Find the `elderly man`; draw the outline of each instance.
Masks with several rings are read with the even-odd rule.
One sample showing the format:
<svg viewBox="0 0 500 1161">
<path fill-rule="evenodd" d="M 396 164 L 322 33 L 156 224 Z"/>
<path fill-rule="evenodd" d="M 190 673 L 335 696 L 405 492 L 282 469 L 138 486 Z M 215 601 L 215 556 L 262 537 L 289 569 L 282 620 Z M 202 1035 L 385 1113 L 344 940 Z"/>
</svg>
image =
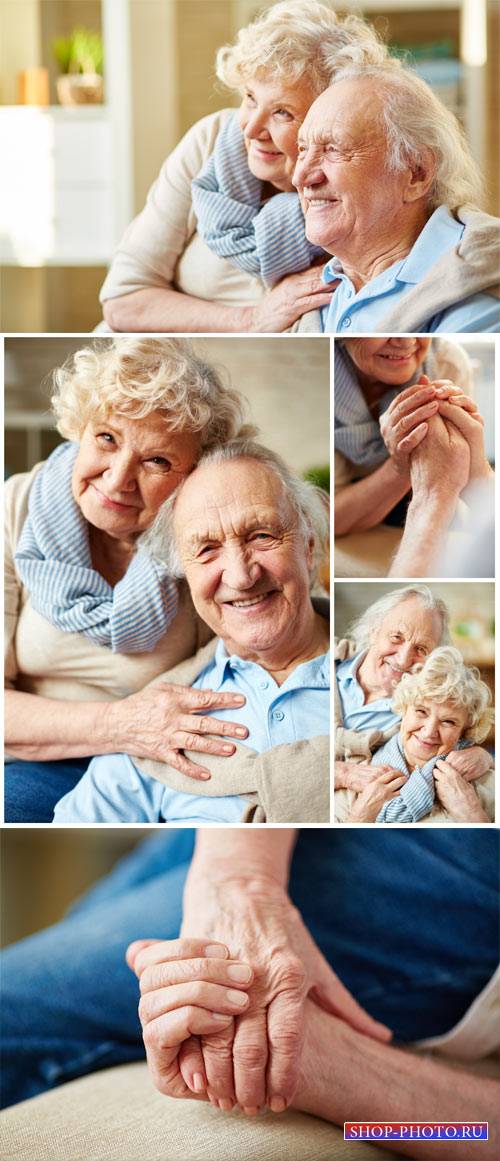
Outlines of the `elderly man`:
<svg viewBox="0 0 500 1161">
<path fill-rule="evenodd" d="M 337 646 L 336 685 L 335 790 L 350 790 L 359 794 L 361 802 L 376 789 L 388 799 L 398 793 L 403 780 L 399 770 L 371 765 L 371 753 L 398 730 L 399 718 L 392 708 L 392 694 L 404 674 L 423 662 L 430 652 L 448 639 L 448 615 L 444 602 L 434 596 L 428 586 L 416 585 L 402 588 L 385 595 L 371 605 L 352 627 L 350 640 L 342 640 Z M 446 761 L 456 770 L 457 780 L 473 780 L 485 774 L 491 767 L 491 757 L 482 747 L 474 746 L 466 750 L 453 752 Z"/>
<path fill-rule="evenodd" d="M 205 456 L 177 492 L 172 504 L 166 506 L 151 539 L 151 549 L 166 557 L 171 573 L 186 576 L 197 612 L 217 636 L 197 661 L 190 682 L 197 687 L 240 694 L 245 706 L 221 711 L 230 720 L 243 721 L 246 746 L 259 755 L 276 747 L 295 747 L 306 740 L 329 734 L 328 621 L 314 609 L 309 591 L 329 523 L 326 511 L 314 488 L 293 476 L 281 459 L 254 442 L 240 440 Z M 107 821 L 240 821 L 247 803 L 241 793 L 229 793 L 219 777 L 192 790 L 188 779 L 160 763 L 144 763 L 123 754 L 94 759 L 80 782 L 56 807 L 54 822 Z M 321 780 L 326 793 L 327 760 L 325 751 L 324 767 L 311 776 L 315 785 Z M 198 718 L 200 732 L 210 732 L 210 717 Z M 247 783 L 238 782 L 237 768 L 232 788 L 246 790 Z M 307 785 L 303 751 L 297 759 Z M 228 742 L 227 754 L 234 754 L 234 743 Z M 280 748 L 280 770 L 286 758 Z"/>
<path fill-rule="evenodd" d="M 330 304 L 321 309 L 321 330 L 347 335 L 350 329 L 363 333 L 497 331 L 499 320 L 499 222 L 475 209 L 482 195 L 480 179 L 457 122 L 425 83 L 410 71 L 386 64 L 362 69 L 344 68 L 330 87 L 312 105 L 299 132 L 299 155 L 294 177 L 304 207 L 307 239 L 334 255 L 324 270 L 325 282 L 338 284 Z M 312 321 L 298 329 L 315 329 Z"/>
</svg>

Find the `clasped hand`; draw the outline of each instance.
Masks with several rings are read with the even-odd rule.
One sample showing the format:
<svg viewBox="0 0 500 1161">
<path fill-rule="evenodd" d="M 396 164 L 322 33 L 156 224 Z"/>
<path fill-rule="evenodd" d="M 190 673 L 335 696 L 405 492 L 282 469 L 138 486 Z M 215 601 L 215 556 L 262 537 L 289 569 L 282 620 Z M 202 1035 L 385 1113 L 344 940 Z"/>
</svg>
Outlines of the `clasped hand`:
<svg viewBox="0 0 500 1161">
<path fill-rule="evenodd" d="M 298 1083 L 304 1031 L 304 1012 L 306 996 L 327 1011 L 340 1017 L 363 1033 L 383 1041 L 390 1039 L 390 1032 L 363 1011 L 329 966 L 282 887 L 250 881 L 220 884 L 209 882 L 199 885 L 198 907 L 184 921 L 181 939 L 172 941 L 138 941 L 129 946 L 126 960 L 139 979 L 141 995 L 139 1010 L 147 1058 L 153 1082 L 162 1093 L 174 1097 L 210 1100 L 212 1104 L 227 1111 L 237 1104 L 250 1116 L 267 1104 L 273 1112 L 281 1112 L 291 1103 Z M 193 935 L 193 919 L 205 935 Z"/>
<path fill-rule="evenodd" d="M 491 473 L 484 451 L 483 422 L 474 401 L 449 380 L 438 380 L 431 383 L 426 375 L 422 375 L 417 383 L 398 394 L 380 420 L 381 433 L 392 460 L 399 471 L 410 476 L 414 491 L 421 485 L 422 489 L 444 484 L 458 493 L 471 481 L 485 477 Z M 445 462 L 446 474 L 442 471 Z"/>
</svg>

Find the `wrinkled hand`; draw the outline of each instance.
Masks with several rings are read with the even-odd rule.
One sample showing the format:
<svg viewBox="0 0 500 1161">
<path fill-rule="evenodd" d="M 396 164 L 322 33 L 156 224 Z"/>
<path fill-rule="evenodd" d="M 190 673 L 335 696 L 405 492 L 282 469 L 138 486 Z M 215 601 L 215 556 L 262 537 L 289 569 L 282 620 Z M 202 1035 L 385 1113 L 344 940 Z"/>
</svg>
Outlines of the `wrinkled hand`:
<svg viewBox="0 0 500 1161">
<path fill-rule="evenodd" d="M 466 781 L 472 782 L 486 773 L 492 768 L 493 764 L 492 758 L 488 751 L 482 747 L 478 746 L 473 746 L 463 750 L 454 751 L 447 756 L 447 763 L 451 765 Z"/>
<path fill-rule="evenodd" d="M 460 398 L 451 397 L 447 402 L 443 402 L 440 406 L 440 414 L 447 423 L 455 426 L 466 441 L 468 445 L 470 456 L 469 482 L 494 478 L 494 474 L 487 460 L 484 443 L 484 421 L 478 412 L 468 413 L 461 405 Z"/>
<path fill-rule="evenodd" d="M 457 498 L 469 480 L 470 462 L 470 453 L 468 443 L 455 424 L 445 420 L 439 413 L 429 419 L 426 437 L 411 454 L 410 463 L 410 476 L 413 493 L 413 497 L 425 501 L 430 494 L 450 498 Z"/>
<path fill-rule="evenodd" d="M 454 821 L 465 822 L 488 822 L 489 818 L 483 809 L 473 787 L 448 761 L 438 760 L 434 769 L 434 775 L 436 794 L 437 799 Z"/>
<path fill-rule="evenodd" d="M 372 782 L 385 773 L 391 772 L 392 768 L 386 765 L 375 765 L 363 762 L 358 763 L 352 762 L 335 762 L 334 767 L 335 789 L 347 788 L 359 794 Z"/>
<path fill-rule="evenodd" d="M 254 976 L 249 965 L 228 960 L 228 948 L 215 944 L 206 945 L 206 941 L 180 939 L 171 941 L 136 941 L 127 948 L 127 963 L 139 978 L 141 996 L 139 1011 L 148 1063 L 155 1086 L 165 1095 L 173 1097 L 206 1099 L 207 1082 L 199 1040 L 229 1030 L 236 1016 L 249 1005 L 247 990 Z M 185 1056 L 181 1069 L 182 1052 L 191 1041 L 199 1049 Z"/>
<path fill-rule="evenodd" d="M 421 375 L 419 381 L 398 394 L 380 418 L 380 430 L 388 451 L 398 471 L 406 475 L 409 471 L 409 456 L 424 439 L 428 431 L 428 421 L 432 416 L 443 412 L 443 406 L 456 407 L 474 415 L 482 423 L 482 419 L 477 413 L 477 405 L 461 388 L 449 380 L 435 380 L 431 382 L 426 375 Z M 448 417 L 454 419 L 453 409 Z"/>
<path fill-rule="evenodd" d="M 374 822 L 382 806 L 388 801 L 399 796 L 402 786 L 406 783 L 407 777 L 397 770 L 389 768 L 388 772 L 383 773 L 366 786 L 358 796 L 354 803 L 347 821 L 368 822 Z"/>
<path fill-rule="evenodd" d="M 228 741 L 218 741 L 203 735 L 221 735 L 223 739 L 235 738 L 244 739 L 248 734 L 247 728 L 237 723 L 204 716 L 202 712 L 216 709 L 241 707 L 245 702 L 245 696 L 194 689 L 172 683 L 158 682 L 133 695 L 108 705 L 106 728 L 109 735 L 114 741 L 116 752 L 125 752 L 135 756 L 167 762 L 178 771 L 196 780 L 211 778 L 209 771 L 190 760 L 181 752 L 185 749 L 225 757 L 231 756 L 235 750 L 234 744 Z"/>
<path fill-rule="evenodd" d="M 327 1010 L 338 1015 L 366 1034 L 386 1041 L 391 1034 L 364 1012 L 337 978 L 317 947 L 283 888 L 271 879 L 220 878 L 215 874 L 191 880 L 186 891 L 182 938 L 195 939 L 196 946 L 209 942 L 223 943 L 234 960 L 251 965 L 253 975 L 249 1003 L 243 1014 L 210 1036 L 203 1029 L 201 1044 L 195 1034 L 186 1039 L 175 1067 L 181 1074 L 188 1090 L 195 1072 L 205 1077 L 209 1099 L 220 1107 L 229 1108 L 236 1102 L 250 1115 L 267 1103 L 273 1111 L 281 1111 L 291 1102 L 298 1080 L 303 1033 L 303 1013 L 306 995 Z M 158 1082 L 172 1066 L 171 1054 L 163 1063 L 164 1044 L 151 1033 L 148 1058 L 154 1083 Z M 152 945 L 137 954 L 134 967 L 139 974 L 148 966 L 150 957 L 163 954 Z"/>
<path fill-rule="evenodd" d="M 322 265 L 314 265 L 305 271 L 287 276 L 267 293 L 263 299 L 250 309 L 248 330 L 261 333 L 283 332 L 305 314 L 330 303 L 334 291 L 338 283 L 324 284 L 321 274 Z"/>
</svg>

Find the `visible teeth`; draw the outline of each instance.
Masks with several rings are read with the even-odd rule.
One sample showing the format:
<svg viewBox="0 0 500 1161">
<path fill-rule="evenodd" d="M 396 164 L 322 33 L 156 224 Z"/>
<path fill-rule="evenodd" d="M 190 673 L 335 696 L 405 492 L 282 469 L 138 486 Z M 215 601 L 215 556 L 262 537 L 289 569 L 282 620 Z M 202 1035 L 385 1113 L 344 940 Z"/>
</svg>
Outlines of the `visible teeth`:
<svg viewBox="0 0 500 1161">
<path fill-rule="evenodd" d="M 329 205 L 335 199 L 314 199 L 308 198 L 310 205 L 320 206 Z"/>
<path fill-rule="evenodd" d="M 232 606 L 237 608 L 251 606 L 260 603 L 265 600 L 268 594 L 266 593 L 249 599 L 243 600 L 238 600 L 230 602 Z"/>
</svg>

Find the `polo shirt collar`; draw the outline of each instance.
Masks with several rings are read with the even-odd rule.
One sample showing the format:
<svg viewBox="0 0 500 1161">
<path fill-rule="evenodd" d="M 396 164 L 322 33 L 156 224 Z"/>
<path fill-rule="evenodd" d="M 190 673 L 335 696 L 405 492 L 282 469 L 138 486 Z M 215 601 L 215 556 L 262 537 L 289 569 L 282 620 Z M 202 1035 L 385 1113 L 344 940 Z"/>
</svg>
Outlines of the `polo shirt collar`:
<svg viewBox="0 0 500 1161">
<path fill-rule="evenodd" d="M 228 671 L 233 671 L 241 670 L 256 663 L 246 661 L 235 654 L 229 655 L 222 639 L 219 639 L 214 656 L 210 676 L 211 683 L 219 689 L 222 684 Z M 330 688 L 330 652 L 328 652 L 301 664 L 290 676 L 290 680 L 303 665 L 308 665 L 308 686 L 312 688 Z"/>
<path fill-rule="evenodd" d="M 446 252 L 459 242 L 465 227 L 453 217 L 447 206 L 441 206 L 436 209 L 427 222 L 402 265 L 397 275 L 398 281 L 416 284 L 421 282 L 429 270 L 439 259 Z"/>
<path fill-rule="evenodd" d="M 391 273 L 394 279 L 406 283 L 418 284 L 442 255 L 459 242 L 464 230 L 465 226 L 454 218 L 447 206 L 442 205 L 435 210 L 424 227 L 406 258 L 393 264 L 381 273 L 387 275 Z M 333 255 L 321 273 L 326 284 L 340 277 L 342 281 L 348 281 L 341 260 Z"/>
</svg>

